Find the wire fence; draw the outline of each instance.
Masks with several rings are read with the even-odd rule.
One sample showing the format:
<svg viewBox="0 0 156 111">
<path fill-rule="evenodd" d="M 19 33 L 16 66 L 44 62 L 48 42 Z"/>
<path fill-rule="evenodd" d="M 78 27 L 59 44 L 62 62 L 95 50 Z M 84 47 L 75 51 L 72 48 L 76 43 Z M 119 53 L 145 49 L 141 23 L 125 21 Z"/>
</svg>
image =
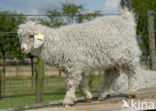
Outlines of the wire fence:
<svg viewBox="0 0 156 111">
<path fill-rule="evenodd" d="M 18 40 L 17 33 L 15 32 L 9 32 L 5 31 L 7 32 L 0 32 L 0 38 L 1 44 L 0 51 L 0 109 L 3 109 L 13 107 L 22 106 L 36 103 L 36 70 L 37 58 L 30 55 L 27 56 L 22 54 L 19 47 L 20 43 L 14 44 L 15 41 L 19 41 Z M 42 103 L 48 102 L 51 101 L 63 99 L 66 91 L 65 82 L 64 83 L 65 78 L 65 74 L 61 71 L 50 65 L 48 64 L 50 63 L 45 63 L 45 73 L 43 81 L 43 88 Z M 90 88 L 93 93 L 93 95 L 96 95 L 100 88 L 102 84 L 103 78 L 103 71 L 96 71 L 92 72 L 88 72 L 86 75 L 86 82 Z M 149 59 L 146 57 L 142 57 L 142 67 L 149 69 Z M 29 14 L 31 15 L 5 15 L 8 16 L 59 16 L 57 15 L 33 15 Z M 80 92 L 78 88 L 77 91 L 77 96 L 80 97 Z M 7 44 L 9 46 L 5 47 L 3 47 Z M 58 15 L 61 16 L 68 16 L 66 15 Z M 102 14 L 105 15 L 109 15 L 107 14 Z M 98 15 L 101 16 L 103 15 Z"/>
<path fill-rule="evenodd" d="M 37 62 L 37 58 L 33 57 L 33 61 L 31 64 L 31 57 L 22 55 L 21 53 L 15 55 L 10 52 L 9 51 L 7 55 L 5 55 L 5 60 L 1 59 L 0 60 L 0 68 L 1 78 L 0 83 L 1 81 L 0 104 L 0 109 L 4 108 L 20 106 L 31 104 L 35 104 L 36 102 L 36 76 L 35 69 Z M 65 82 L 64 84 L 65 75 L 61 70 L 61 72 L 54 67 L 47 64 L 46 62 L 45 67 L 45 71 L 44 80 L 43 85 L 44 83 L 43 96 L 43 100 L 42 102 L 54 101 L 55 100 L 63 99 L 66 91 Z M 100 87 L 102 83 L 102 72 L 96 72 L 92 75 L 92 79 L 87 73 L 86 81 L 91 88 L 91 91 L 96 92 Z M 8 40 L 3 39 L 3 41 L 6 44 L 11 42 Z M 79 90 L 77 90 L 77 95 L 80 96 Z M 32 66 L 33 64 L 34 68 L 32 70 Z M 19 56 L 21 58 L 16 58 Z M 95 80 L 90 80 L 93 79 Z"/>
<path fill-rule="evenodd" d="M 69 14 L 71 15 L 67 14 L 6 14 L 6 16 L 38 16 L 36 17 L 43 16 L 50 16 L 54 17 L 57 16 L 62 16 L 60 17 L 65 16 L 81 16 L 79 15 L 84 16 L 86 16 L 95 14 L 94 11 L 93 13 L 83 14 Z M 102 14 L 98 14 L 98 16 L 102 16 L 113 15 L 122 15 L 118 13 L 104 13 Z"/>
</svg>

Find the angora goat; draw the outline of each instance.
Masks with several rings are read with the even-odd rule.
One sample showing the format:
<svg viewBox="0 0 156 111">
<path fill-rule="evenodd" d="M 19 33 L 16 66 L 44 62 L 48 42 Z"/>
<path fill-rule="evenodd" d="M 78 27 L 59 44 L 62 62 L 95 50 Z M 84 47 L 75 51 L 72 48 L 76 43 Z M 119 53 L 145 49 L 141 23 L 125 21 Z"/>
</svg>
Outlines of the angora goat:
<svg viewBox="0 0 156 111">
<path fill-rule="evenodd" d="M 65 69 L 67 90 L 65 98 L 63 104 L 68 105 L 73 104 L 75 96 L 75 90 L 77 86 L 79 86 L 85 97 L 87 101 L 91 100 L 92 96 L 88 88 L 84 83 L 83 76 L 85 72 L 98 69 L 106 70 L 105 78 L 105 84 L 101 90 L 99 96 L 99 100 L 103 99 L 109 92 L 109 90 L 112 86 L 112 85 L 119 76 L 119 70 L 122 69 L 128 77 L 128 82 L 129 86 L 128 88 L 130 96 L 134 95 L 137 89 L 136 73 L 140 70 L 139 63 L 139 57 L 141 53 L 136 40 L 136 25 L 133 13 L 126 10 L 122 10 L 121 15 L 116 15 L 100 17 L 88 22 L 80 24 L 75 24 L 64 26 L 60 28 L 56 29 L 49 28 L 40 24 L 35 24 L 35 22 L 30 21 L 26 23 L 19 26 L 18 33 L 21 43 L 21 49 L 24 54 L 31 53 L 34 55 L 38 56 L 47 61 L 50 62 L 60 68 Z"/>
</svg>

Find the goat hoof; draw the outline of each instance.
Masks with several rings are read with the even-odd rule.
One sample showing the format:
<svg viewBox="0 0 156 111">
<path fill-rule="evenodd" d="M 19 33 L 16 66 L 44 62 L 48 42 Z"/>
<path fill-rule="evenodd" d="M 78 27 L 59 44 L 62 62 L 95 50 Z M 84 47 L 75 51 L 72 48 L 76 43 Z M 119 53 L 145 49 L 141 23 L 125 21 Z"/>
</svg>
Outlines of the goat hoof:
<svg viewBox="0 0 156 111">
<path fill-rule="evenodd" d="M 127 98 L 131 99 L 136 98 L 136 96 L 132 94 L 131 94 L 127 96 L 129 97 Z"/>
<path fill-rule="evenodd" d="M 105 99 L 103 97 L 99 97 L 98 100 L 99 101 L 103 101 Z"/>
<path fill-rule="evenodd" d="M 66 107 L 71 107 L 71 104 L 66 104 L 65 107 L 68 108 Z"/>
<path fill-rule="evenodd" d="M 93 98 L 86 98 L 86 103 L 91 103 L 92 99 Z"/>
</svg>

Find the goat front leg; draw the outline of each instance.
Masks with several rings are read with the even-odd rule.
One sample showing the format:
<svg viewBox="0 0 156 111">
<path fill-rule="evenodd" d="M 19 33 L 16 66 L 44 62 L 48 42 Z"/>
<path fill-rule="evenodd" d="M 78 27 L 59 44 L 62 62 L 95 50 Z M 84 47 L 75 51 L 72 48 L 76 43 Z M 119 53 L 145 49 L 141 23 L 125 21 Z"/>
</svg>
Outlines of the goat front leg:
<svg viewBox="0 0 156 111">
<path fill-rule="evenodd" d="M 70 74 L 72 75 L 67 75 L 66 81 L 67 91 L 64 99 L 63 104 L 65 107 L 72 106 L 70 105 L 74 104 L 75 96 L 76 98 L 75 94 L 76 88 L 80 83 L 80 82 L 82 79 L 82 78 L 81 74 Z"/>
<path fill-rule="evenodd" d="M 86 100 L 86 103 L 90 103 L 92 99 L 92 95 L 90 91 L 88 86 L 86 84 L 84 80 L 84 76 L 85 77 L 83 73 L 82 74 L 83 78 L 82 79 L 80 82 L 79 87 L 81 92 Z"/>
</svg>

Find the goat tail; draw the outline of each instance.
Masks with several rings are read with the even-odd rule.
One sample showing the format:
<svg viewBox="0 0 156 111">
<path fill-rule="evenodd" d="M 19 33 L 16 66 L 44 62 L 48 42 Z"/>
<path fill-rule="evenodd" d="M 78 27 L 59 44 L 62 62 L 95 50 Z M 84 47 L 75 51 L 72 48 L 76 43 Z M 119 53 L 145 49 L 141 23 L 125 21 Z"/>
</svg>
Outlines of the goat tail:
<svg viewBox="0 0 156 111">
<path fill-rule="evenodd" d="M 126 20 L 128 20 L 126 21 L 133 25 L 136 26 L 135 15 L 133 11 L 129 11 L 128 8 L 123 8 L 120 13 L 121 13 L 122 17 Z"/>
</svg>

